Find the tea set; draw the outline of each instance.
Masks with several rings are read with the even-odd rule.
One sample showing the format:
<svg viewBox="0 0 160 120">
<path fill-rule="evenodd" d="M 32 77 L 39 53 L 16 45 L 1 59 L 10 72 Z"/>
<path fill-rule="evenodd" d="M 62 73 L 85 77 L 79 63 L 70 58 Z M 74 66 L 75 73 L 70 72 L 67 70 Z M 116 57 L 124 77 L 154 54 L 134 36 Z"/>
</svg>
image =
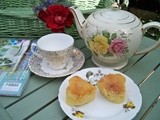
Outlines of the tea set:
<svg viewBox="0 0 160 120">
<path fill-rule="evenodd" d="M 138 50 L 142 42 L 143 37 L 146 31 L 150 28 L 155 28 L 160 29 L 160 22 L 150 22 L 143 25 L 138 17 L 128 11 L 122 10 L 114 3 L 111 8 L 106 8 L 98 10 L 90 14 L 86 20 L 81 11 L 76 7 L 73 6 L 69 8 L 73 14 L 75 21 L 76 27 L 80 36 L 84 41 L 87 47 L 92 53 L 92 62 L 96 65 L 102 67 L 108 67 L 114 69 L 120 69 L 126 66 L 131 56 L 136 55 L 147 53 L 157 48 L 160 44 L 160 39 L 151 46 L 144 49 Z M 32 49 L 33 55 L 30 61 L 30 68 L 36 73 L 42 76 L 53 77 L 59 77 L 63 75 L 67 72 L 65 75 L 69 74 L 71 70 L 66 68 L 67 66 L 72 69 L 72 72 L 74 72 L 82 67 L 84 62 L 84 56 L 82 52 L 78 49 L 74 47 L 74 39 L 69 35 L 62 33 L 51 33 L 53 34 L 46 35 L 42 37 L 38 40 L 37 44 L 32 44 Z M 49 69 L 52 71 L 56 71 L 54 75 L 46 71 Z M 33 50 L 34 46 L 38 48 L 38 52 Z M 76 58 L 73 54 L 77 54 L 77 51 L 79 56 Z M 35 61 L 41 61 L 37 65 Z M 69 63 L 74 63 L 70 66 Z M 42 65 L 43 62 L 47 64 Z M 81 61 L 78 61 L 80 57 Z"/>
</svg>

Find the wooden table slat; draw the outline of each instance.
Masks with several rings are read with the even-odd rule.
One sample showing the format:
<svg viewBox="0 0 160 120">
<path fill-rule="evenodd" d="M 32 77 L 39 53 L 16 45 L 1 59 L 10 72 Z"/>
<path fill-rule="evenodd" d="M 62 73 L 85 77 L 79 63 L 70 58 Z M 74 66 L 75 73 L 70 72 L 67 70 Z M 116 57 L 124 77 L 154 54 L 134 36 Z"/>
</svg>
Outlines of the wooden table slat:
<svg viewBox="0 0 160 120">
<path fill-rule="evenodd" d="M 146 80 L 147 81 L 143 83 L 140 87 L 140 93 L 141 91 L 143 101 L 141 110 L 140 111 L 136 117 L 135 120 L 140 120 L 141 116 L 143 116 L 143 115 L 152 104 L 159 95 L 160 93 L 159 94 L 160 90 L 160 86 L 159 88 L 160 84 L 160 74 L 159 76 L 160 71 L 160 67 Z"/>
<path fill-rule="evenodd" d="M 160 120 L 160 99 L 158 102 L 154 107 L 145 118 L 145 120 Z"/>
<path fill-rule="evenodd" d="M 10 114 L 13 118 L 13 119 L 20 120 L 21 120 L 26 117 L 30 115 L 34 112 L 36 111 L 45 105 L 53 99 L 56 98 L 59 90 L 59 86 L 60 86 L 63 79 L 63 78 L 59 79 L 52 80 L 54 81 L 52 82 L 51 83 L 46 85 L 40 89 L 20 101 L 12 106 L 6 109 Z M 25 109 L 29 107 L 30 107 L 29 109 Z"/>
<path fill-rule="evenodd" d="M 12 104 L 17 101 L 21 100 L 21 98 L 22 98 L 28 94 L 32 93 L 33 91 L 39 88 L 50 81 L 52 79 L 49 79 L 45 78 L 45 79 L 41 77 L 35 75 L 31 76 L 31 77 L 27 86 L 22 96 L 20 97 L 9 97 L 9 100 L 8 97 L 2 97 L 0 98 L 1 100 L 1 104 L 5 107 L 11 104 Z"/>
<path fill-rule="evenodd" d="M 54 118 L 58 120 L 62 120 L 66 115 L 62 110 L 60 107 L 59 101 L 57 100 L 51 104 L 39 112 L 35 115 L 28 119 L 29 120 L 40 120 L 38 119 L 46 120 L 50 120 L 54 119 Z M 46 115 L 47 112 L 47 117 Z"/>
<path fill-rule="evenodd" d="M 160 60 L 160 52 L 154 51 L 150 53 L 149 53 L 142 59 L 132 67 L 132 68 L 125 72 L 125 74 L 132 78 L 135 82 L 137 84 L 139 84 L 142 80 L 146 78 L 149 73 L 153 71 L 155 67 L 159 64 Z"/>
<path fill-rule="evenodd" d="M 0 120 L 12 120 L 11 115 L 10 117 L 9 113 L 6 112 L 6 111 L 0 103 Z"/>
</svg>

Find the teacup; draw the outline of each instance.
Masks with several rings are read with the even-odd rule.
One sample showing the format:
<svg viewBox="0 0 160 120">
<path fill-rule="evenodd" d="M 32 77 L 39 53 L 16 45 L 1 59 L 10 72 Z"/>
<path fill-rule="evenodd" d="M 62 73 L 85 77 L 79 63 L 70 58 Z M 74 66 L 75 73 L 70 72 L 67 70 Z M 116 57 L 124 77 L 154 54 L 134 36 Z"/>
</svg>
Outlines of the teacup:
<svg viewBox="0 0 160 120">
<path fill-rule="evenodd" d="M 61 69 L 65 68 L 68 59 L 73 49 L 74 44 L 74 40 L 72 36 L 62 33 L 53 33 L 41 37 L 37 42 L 37 44 L 33 43 L 31 46 L 31 49 L 32 53 L 39 57 L 40 57 L 47 62 L 52 69 Z M 35 46 L 38 50 L 36 51 L 34 50 Z"/>
</svg>

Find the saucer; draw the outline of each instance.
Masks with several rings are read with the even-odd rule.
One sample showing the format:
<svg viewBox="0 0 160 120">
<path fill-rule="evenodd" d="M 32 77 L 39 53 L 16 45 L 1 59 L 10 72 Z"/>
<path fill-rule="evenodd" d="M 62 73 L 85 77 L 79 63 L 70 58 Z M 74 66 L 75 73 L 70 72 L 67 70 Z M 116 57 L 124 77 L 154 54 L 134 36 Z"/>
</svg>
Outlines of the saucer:
<svg viewBox="0 0 160 120">
<path fill-rule="evenodd" d="M 39 76 L 50 78 L 53 78 L 66 76 L 71 74 L 75 72 L 81 68 L 83 66 L 85 59 L 83 52 L 82 52 L 77 48 L 74 47 L 72 52 L 69 58 L 68 58 L 66 67 L 64 69 L 58 70 L 53 69 L 49 66 L 47 62 L 41 58 L 33 54 L 29 60 L 29 69 L 34 73 Z"/>
</svg>

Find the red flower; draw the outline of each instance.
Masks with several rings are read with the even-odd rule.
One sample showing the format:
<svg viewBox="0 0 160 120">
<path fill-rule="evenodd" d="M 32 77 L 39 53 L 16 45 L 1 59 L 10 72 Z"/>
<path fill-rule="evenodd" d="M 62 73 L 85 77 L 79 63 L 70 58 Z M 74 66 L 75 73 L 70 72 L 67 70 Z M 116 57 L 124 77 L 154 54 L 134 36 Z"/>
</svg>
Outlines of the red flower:
<svg viewBox="0 0 160 120">
<path fill-rule="evenodd" d="M 46 23 L 46 26 L 52 30 L 54 32 L 64 32 L 66 26 L 67 27 L 71 27 L 73 24 L 73 16 L 71 12 L 68 7 L 64 7 L 63 5 L 56 4 L 58 5 L 49 6 L 44 12 L 44 10 L 40 10 L 38 14 L 38 18 L 39 18 Z"/>
<path fill-rule="evenodd" d="M 45 18 L 47 18 L 47 16 L 46 12 L 42 9 L 41 9 L 38 14 L 38 18 L 45 22 Z"/>
</svg>

